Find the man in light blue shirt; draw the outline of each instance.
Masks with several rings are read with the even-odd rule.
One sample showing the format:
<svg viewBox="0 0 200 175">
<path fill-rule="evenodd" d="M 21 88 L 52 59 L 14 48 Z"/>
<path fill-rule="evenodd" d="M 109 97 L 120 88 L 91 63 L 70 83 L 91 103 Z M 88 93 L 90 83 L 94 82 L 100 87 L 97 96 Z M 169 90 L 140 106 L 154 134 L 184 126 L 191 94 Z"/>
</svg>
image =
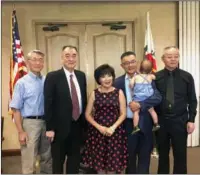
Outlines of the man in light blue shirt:
<svg viewBox="0 0 200 175">
<path fill-rule="evenodd" d="M 29 69 L 29 73 L 18 80 L 15 86 L 12 100 L 10 106 L 12 109 L 16 126 L 18 131 L 20 146 L 21 144 L 22 168 L 22 174 L 33 174 L 35 170 L 35 164 L 37 155 L 40 154 L 40 162 L 41 168 L 40 166 L 41 173 L 52 173 L 52 163 L 50 147 L 50 141 L 46 138 L 45 134 L 46 130 L 46 127 L 44 119 L 44 98 L 43 94 L 44 78 L 40 73 L 44 66 L 44 54 L 38 50 L 34 50 L 28 53 L 26 62 Z"/>
<path fill-rule="evenodd" d="M 137 63 L 136 54 L 131 51 L 126 51 L 121 56 L 121 65 L 125 72 L 125 74 L 119 77 L 115 81 L 115 87 L 122 90 L 124 92 L 127 102 L 127 118 L 124 123 L 124 124 L 128 139 L 128 152 L 129 154 L 128 159 L 128 163 L 126 171 L 127 174 L 145 174 L 149 173 L 150 161 L 150 157 L 153 146 L 152 123 L 153 123 L 148 111 L 150 107 L 158 105 L 161 101 L 161 96 L 159 92 L 156 88 L 154 81 L 152 84 L 154 88 L 154 94 L 150 97 L 144 101 L 140 102 L 140 103 L 132 101 L 132 97 L 129 85 L 130 78 L 137 74 Z M 139 133 L 131 134 L 133 130 L 133 123 L 132 116 L 133 118 L 133 113 L 136 109 L 140 108 L 140 116 L 139 125 L 141 129 Z"/>
</svg>

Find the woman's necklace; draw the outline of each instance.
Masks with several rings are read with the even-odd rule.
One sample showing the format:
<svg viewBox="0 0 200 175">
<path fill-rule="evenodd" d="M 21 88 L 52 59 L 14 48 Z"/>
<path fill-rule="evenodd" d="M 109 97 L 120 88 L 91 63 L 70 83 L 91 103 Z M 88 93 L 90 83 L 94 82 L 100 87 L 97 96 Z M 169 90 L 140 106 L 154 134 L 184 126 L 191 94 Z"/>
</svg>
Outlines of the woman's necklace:
<svg viewBox="0 0 200 175">
<path fill-rule="evenodd" d="M 113 87 L 111 91 L 111 88 L 105 92 L 106 91 L 102 91 L 102 88 L 100 88 L 101 92 L 102 93 L 104 98 L 106 98 L 107 93 L 111 92 L 114 88 Z"/>
</svg>

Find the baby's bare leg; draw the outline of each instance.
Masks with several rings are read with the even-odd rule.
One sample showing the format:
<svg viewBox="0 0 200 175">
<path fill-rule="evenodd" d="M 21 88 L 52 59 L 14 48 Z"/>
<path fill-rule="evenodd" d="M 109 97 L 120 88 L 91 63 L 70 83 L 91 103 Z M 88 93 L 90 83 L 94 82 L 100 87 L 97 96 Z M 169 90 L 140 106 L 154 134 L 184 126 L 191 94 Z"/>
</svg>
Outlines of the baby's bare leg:
<svg viewBox="0 0 200 175">
<path fill-rule="evenodd" d="M 134 127 L 138 126 L 139 122 L 139 114 L 140 110 L 136 110 L 134 113 L 133 118 L 133 125 Z"/>
<path fill-rule="evenodd" d="M 155 125 L 156 124 L 158 123 L 158 118 L 157 114 L 154 109 L 153 107 L 148 110 L 151 115 L 151 116 Z"/>
</svg>

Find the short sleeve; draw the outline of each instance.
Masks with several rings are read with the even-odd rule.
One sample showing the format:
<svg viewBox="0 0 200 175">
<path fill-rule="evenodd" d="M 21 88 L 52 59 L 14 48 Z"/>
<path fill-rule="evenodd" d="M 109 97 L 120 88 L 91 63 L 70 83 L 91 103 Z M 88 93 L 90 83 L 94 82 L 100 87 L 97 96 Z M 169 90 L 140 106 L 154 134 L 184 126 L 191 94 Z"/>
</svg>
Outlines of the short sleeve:
<svg viewBox="0 0 200 175">
<path fill-rule="evenodd" d="M 18 81 L 15 85 L 12 99 L 9 106 L 11 107 L 9 108 L 14 108 L 19 110 L 22 109 L 23 105 L 23 99 L 24 89 L 23 85 L 21 81 L 20 82 Z"/>
</svg>

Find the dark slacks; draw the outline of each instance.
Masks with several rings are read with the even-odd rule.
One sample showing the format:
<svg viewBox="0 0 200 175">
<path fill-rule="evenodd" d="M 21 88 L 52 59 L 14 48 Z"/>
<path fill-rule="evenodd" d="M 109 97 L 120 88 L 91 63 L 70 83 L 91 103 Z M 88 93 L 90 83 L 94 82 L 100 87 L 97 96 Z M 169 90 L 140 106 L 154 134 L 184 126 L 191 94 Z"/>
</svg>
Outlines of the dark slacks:
<svg viewBox="0 0 200 175">
<path fill-rule="evenodd" d="M 65 158 L 67 154 L 66 173 L 69 174 L 77 174 L 79 173 L 80 161 L 80 155 L 81 137 L 81 133 L 80 122 L 72 122 L 70 132 L 67 138 L 64 139 L 58 138 L 55 137 L 54 143 L 53 141 L 51 148 L 53 163 L 53 174 L 63 174 L 63 166 L 65 159 Z"/>
<path fill-rule="evenodd" d="M 126 174 L 147 174 L 149 173 L 150 161 L 151 153 L 153 146 L 153 136 L 151 131 L 147 134 L 145 134 L 141 132 L 139 132 L 133 135 L 131 135 L 131 133 L 133 130 L 133 124 L 132 119 L 126 119 L 125 124 L 125 129 L 128 136 L 128 155 L 129 153 L 128 160 L 128 166 L 126 170 Z"/>
<path fill-rule="evenodd" d="M 159 155 L 159 159 L 158 172 L 160 174 L 168 174 L 170 173 L 169 154 L 170 148 L 171 146 L 173 150 L 174 162 L 173 173 L 176 174 L 186 174 L 187 172 L 187 137 L 186 120 L 182 118 L 184 117 L 170 118 L 162 117 L 159 122 L 161 127 L 160 128 L 157 133 L 157 139 Z"/>
</svg>

